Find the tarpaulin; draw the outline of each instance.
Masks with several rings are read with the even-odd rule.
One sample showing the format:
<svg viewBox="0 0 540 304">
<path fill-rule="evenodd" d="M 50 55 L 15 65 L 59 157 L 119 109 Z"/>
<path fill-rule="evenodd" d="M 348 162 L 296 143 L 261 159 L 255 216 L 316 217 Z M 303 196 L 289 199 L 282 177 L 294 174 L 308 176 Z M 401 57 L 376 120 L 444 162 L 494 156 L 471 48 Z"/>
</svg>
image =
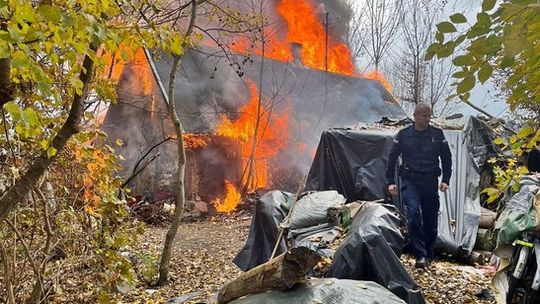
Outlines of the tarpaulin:
<svg viewBox="0 0 540 304">
<path fill-rule="evenodd" d="M 386 197 L 386 182 L 385 173 L 389 150 L 396 130 L 363 130 L 341 129 L 336 128 L 323 131 L 318 148 L 308 175 L 306 190 L 335 190 L 346 197 L 349 202 L 360 200 L 374 200 Z"/>
<path fill-rule="evenodd" d="M 417 283 L 412 279 L 399 260 L 404 242 L 400 229 L 404 224 L 395 206 L 366 202 L 355 217 L 346 238 L 335 254 L 327 277 L 333 277 L 343 279 L 368 280 L 377 282 L 388 289 L 408 303 L 425 303 Z"/>
<path fill-rule="evenodd" d="M 281 225 L 286 228 L 295 229 L 309 227 L 326 222 L 327 218 L 327 210 L 330 208 L 337 208 L 344 205 L 346 199 L 336 191 L 319 191 L 305 194 L 295 203 L 294 207 L 291 211 L 287 222 Z"/>
<path fill-rule="evenodd" d="M 536 211 L 533 207 L 533 203 L 540 188 L 540 180 L 534 175 L 524 176 L 520 181 L 520 190 L 510 199 L 505 208 L 496 221 L 494 229 L 497 231 L 497 243 L 511 244 L 523 231 L 530 230 L 535 230 L 539 223 Z"/>
<path fill-rule="evenodd" d="M 296 304 L 311 304 L 315 303 L 334 304 L 395 304 L 406 303 L 377 283 L 367 281 L 343 280 L 332 278 L 326 278 L 322 279 L 312 278 L 305 284 L 297 284 L 292 290 L 284 291 L 275 290 L 253 295 L 249 295 L 231 302 L 231 304 L 258 304 L 262 303 L 285 304 L 295 303 Z"/>
<path fill-rule="evenodd" d="M 239 267 L 242 271 L 246 271 L 269 260 L 278 237 L 278 225 L 282 222 L 286 215 L 286 210 L 282 206 L 287 206 L 293 195 L 290 193 L 275 190 L 265 194 L 255 203 L 253 216 L 247 241 L 244 246 L 234 259 L 233 263 Z M 286 251 L 286 246 L 283 238 L 276 253 L 276 256 Z"/>
</svg>

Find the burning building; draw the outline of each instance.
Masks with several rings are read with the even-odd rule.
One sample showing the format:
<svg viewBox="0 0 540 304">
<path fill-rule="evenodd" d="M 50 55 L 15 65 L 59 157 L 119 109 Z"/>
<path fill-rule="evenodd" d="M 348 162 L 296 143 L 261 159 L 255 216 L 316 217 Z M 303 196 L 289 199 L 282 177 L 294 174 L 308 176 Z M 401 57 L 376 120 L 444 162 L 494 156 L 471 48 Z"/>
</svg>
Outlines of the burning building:
<svg viewBox="0 0 540 304">
<path fill-rule="evenodd" d="M 294 185 L 309 168 L 322 131 L 330 127 L 350 125 L 360 122 L 371 123 L 384 117 L 401 118 L 406 115 L 388 90 L 377 74 L 364 77 L 356 73 L 347 46 L 332 37 L 328 37 L 310 1 L 278 1 L 277 11 L 288 26 L 284 34 L 273 40 L 268 40 L 267 52 L 263 53 L 251 47 L 240 37 L 231 44 L 232 52 L 226 60 L 215 48 L 208 46 L 187 50 L 182 59 L 182 65 L 175 82 L 175 103 L 186 134 L 184 138 L 187 150 L 186 179 L 186 194 L 189 199 L 215 202 L 220 211 L 230 211 L 238 200 L 240 187 L 250 190 L 261 188 L 294 189 Z M 124 64 L 118 76 L 118 102 L 109 108 L 102 127 L 112 142 L 121 142 L 115 149 L 123 158 L 125 176 L 136 175 L 129 183 L 136 193 L 175 193 L 176 150 L 173 127 L 167 116 L 167 90 L 172 60 L 165 55 L 140 50 L 131 62 Z M 298 24 L 300 19 L 308 24 Z"/>
</svg>

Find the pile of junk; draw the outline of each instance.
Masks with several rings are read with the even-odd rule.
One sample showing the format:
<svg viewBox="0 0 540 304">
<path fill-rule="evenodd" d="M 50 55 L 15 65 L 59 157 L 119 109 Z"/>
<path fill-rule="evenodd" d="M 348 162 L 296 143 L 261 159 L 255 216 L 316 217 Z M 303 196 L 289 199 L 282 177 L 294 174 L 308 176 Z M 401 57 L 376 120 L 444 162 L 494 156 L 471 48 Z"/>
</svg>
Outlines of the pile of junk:
<svg viewBox="0 0 540 304">
<path fill-rule="evenodd" d="M 275 190 L 263 194 L 255 204 L 248 240 L 235 258 L 234 263 L 243 271 L 242 278 L 224 286 L 217 297 L 219 303 L 426 303 L 420 288 L 400 261 L 401 254 L 407 251 L 407 227 L 403 215 L 404 207 L 400 196 L 390 197 L 386 190 L 385 175 L 388 153 L 394 137 L 403 123 L 384 120 L 380 123 L 328 129 L 323 133 L 309 173 L 296 194 Z M 500 158 L 504 154 L 494 142 L 503 132 L 479 118 L 471 117 L 463 128 L 450 128 L 440 124 L 449 143 L 452 154 L 452 176 L 449 191 L 440 194 L 439 226 L 435 252 L 440 257 L 471 264 L 489 264 L 498 271 L 493 279 L 493 291 L 499 303 L 511 302 L 513 297 L 520 297 L 529 303 L 539 303 L 537 294 L 540 278 L 536 265 L 540 262 L 540 210 L 540 175 L 531 174 L 522 178 L 520 192 L 510 193 L 495 203 L 487 203 L 487 197 L 481 190 L 494 183 L 492 158 Z M 277 284 L 277 273 L 282 272 L 280 279 L 295 277 L 284 265 L 270 265 L 271 261 L 295 248 L 306 248 L 319 257 L 305 275 L 312 278 L 302 284 Z M 263 281 L 271 281 L 272 286 L 245 287 L 258 285 Z M 304 262 L 290 259 L 297 267 Z"/>
</svg>

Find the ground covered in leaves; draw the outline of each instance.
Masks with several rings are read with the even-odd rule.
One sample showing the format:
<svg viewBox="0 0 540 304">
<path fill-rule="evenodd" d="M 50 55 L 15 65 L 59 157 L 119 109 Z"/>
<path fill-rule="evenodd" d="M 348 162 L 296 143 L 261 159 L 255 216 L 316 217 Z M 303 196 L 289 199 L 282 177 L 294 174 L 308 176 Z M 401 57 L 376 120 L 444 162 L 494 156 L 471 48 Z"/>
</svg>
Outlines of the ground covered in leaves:
<svg viewBox="0 0 540 304">
<path fill-rule="evenodd" d="M 215 303 L 215 295 L 221 286 L 236 277 L 240 272 L 232 262 L 235 255 L 242 247 L 248 235 L 251 216 L 245 213 L 241 213 L 233 216 L 220 216 L 209 219 L 182 224 L 177 237 L 171 263 L 171 281 L 168 286 L 160 288 L 141 287 L 126 294 L 124 298 L 126 303 Z M 495 303 L 491 296 L 489 276 L 479 267 L 468 266 L 441 260 L 434 261 L 429 267 L 427 271 L 414 270 L 414 259 L 404 254 L 402 261 L 406 268 L 415 280 L 420 284 L 427 303 Z M 140 248 L 159 255 L 168 227 L 148 227 Z"/>
</svg>

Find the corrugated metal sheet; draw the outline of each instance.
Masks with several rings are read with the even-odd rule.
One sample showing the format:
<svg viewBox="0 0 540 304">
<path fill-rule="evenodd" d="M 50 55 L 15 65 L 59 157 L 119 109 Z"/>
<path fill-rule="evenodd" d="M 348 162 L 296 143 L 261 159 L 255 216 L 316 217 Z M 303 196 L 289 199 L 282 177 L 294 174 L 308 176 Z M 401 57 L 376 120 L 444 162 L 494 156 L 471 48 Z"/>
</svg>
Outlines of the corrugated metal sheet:
<svg viewBox="0 0 540 304">
<path fill-rule="evenodd" d="M 439 192 L 441 206 L 439 212 L 439 239 L 447 250 L 455 254 L 457 253 L 459 248 L 464 251 L 469 252 L 473 249 L 476 239 L 481 210 L 479 199 L 479 184 L 480 176 L 474 167 L 469 149 L 469 140 L 463 131 L 449 130 L 445 130 L 444 133 L 450 147 L 452 154 L 452 176 L 450 182 L 450 187 L 446 194 Z"/>
</svg>

